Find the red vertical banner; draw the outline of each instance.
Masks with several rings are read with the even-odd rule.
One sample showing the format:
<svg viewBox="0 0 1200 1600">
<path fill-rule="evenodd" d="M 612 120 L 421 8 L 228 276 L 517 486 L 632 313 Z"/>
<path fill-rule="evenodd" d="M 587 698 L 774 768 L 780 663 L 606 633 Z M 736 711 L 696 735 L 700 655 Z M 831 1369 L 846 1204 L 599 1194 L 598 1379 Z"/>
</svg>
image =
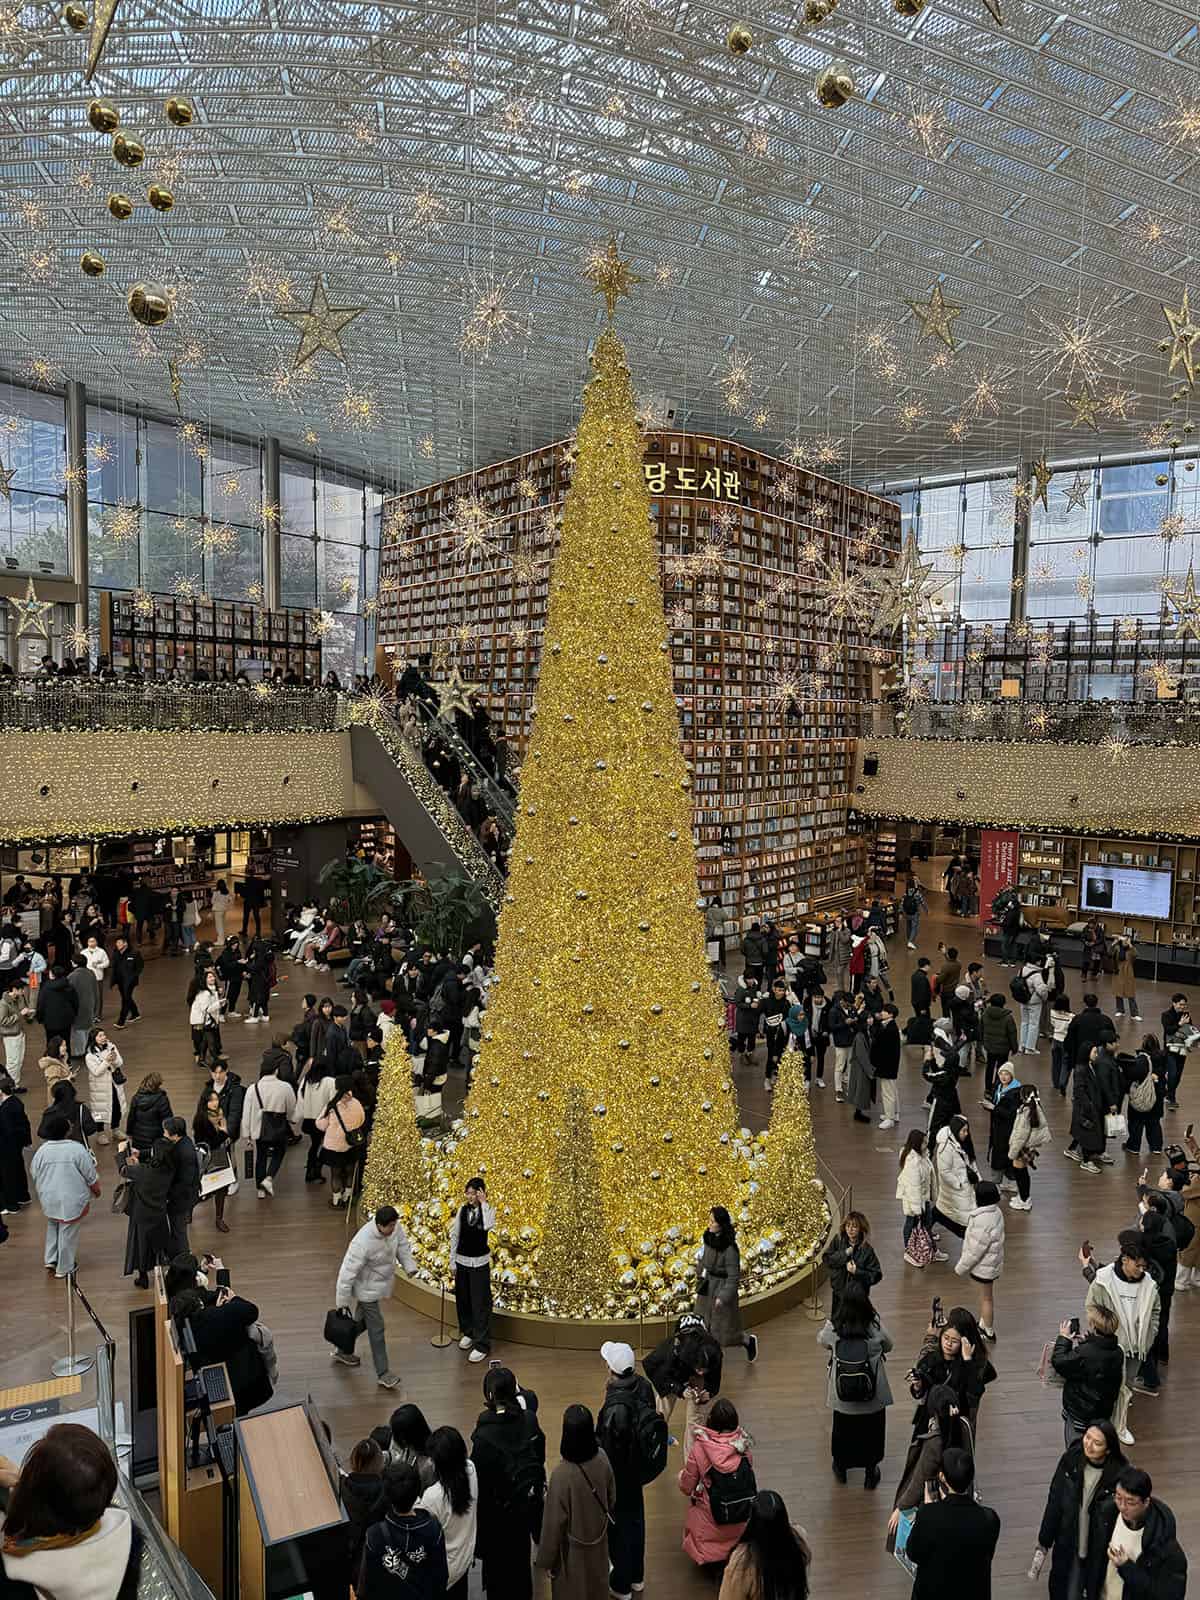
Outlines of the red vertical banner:
<svg viewBox="0 0 1200 1600">
<path fill-rule="evenodd" d="M 983 829 L 981 833 L 981 847 L 979 877 L 979 918 L 982 927 L 991 922 L 991 905 L 996 895 L 1003 889 L 1016 883 L 1018 871 L 1019 835 L 1018 830 L 1001 830 Z"/>
</svg>

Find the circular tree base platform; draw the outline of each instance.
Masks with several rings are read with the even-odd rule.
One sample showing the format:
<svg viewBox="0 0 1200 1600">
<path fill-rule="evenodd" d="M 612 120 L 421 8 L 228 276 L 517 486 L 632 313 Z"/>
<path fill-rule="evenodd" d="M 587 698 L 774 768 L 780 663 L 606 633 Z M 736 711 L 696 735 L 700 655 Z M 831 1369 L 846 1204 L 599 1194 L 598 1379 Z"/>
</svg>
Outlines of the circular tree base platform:
<svg viewBox="0 0 1200 1600">
<path fill-rule="evenodd" d="M 492 1334 L 497 1341 L 538 1347 L 596 1351 L 605 1340 L 622 1339 L 647 1350 L 673 1333 L 679 1314 L 603 1319 L 558 1319 L 531 1313 L 496 1309 L 492 1315 Z M 747 1329 L 758 1328 L 776 1316 L 803 1304 L 815 1307 L 824 1273 L 818 1257 L 764 1292 L 749 1295 L 740 1301 L 742 1320 Z M 453 1294 L 446 1290 L 442 1309 L 440 1293 L 421 1281 L 397 1275 L 392 1297 L 436 1324 L 443 1313 L 448 1333 L 457 1328 Z"/>
</svg>

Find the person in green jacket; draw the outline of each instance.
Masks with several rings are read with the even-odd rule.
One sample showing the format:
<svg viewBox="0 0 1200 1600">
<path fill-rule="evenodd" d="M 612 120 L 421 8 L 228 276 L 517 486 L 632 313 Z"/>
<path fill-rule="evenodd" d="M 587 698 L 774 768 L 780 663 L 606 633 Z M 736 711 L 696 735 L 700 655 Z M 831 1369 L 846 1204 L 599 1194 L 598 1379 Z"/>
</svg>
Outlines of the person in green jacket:
<svg viewBox="0 0 1200 1600">
<path fill-rule="evenodd" d="M 1018 1034 L 1016 1020 L 1003 993 L 993 993 L 980 1013 L 980 1040 L 986 1055 L 985 1093 L 989 1098 L 992 1094 L 997 1070 L 1018 1050 Z"/>
</svg>

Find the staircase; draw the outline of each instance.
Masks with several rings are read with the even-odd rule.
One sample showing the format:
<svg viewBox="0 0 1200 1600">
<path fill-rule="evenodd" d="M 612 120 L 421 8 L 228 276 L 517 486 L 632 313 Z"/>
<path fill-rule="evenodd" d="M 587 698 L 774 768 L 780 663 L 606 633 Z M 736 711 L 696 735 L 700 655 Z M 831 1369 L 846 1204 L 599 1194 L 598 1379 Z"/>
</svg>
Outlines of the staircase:
<svg viewBox="0 0 1200 1600">
<path fill-rule="evenodd" d="M 359 720 L 351 713 L 350 737 L 354 780 L 367 788 L 405 846 L 419 871 L 427 875 L 438 866 L 456 862 L 481 888 L 494 908 L 500 907 L 504 880 L 450 799 L 425 766 L 420 752 L 405 737 L 390 714 L 374 707 Z M 506 835 L 512 814 L 510 801 L 507 818 L 497 818 Z"/>
</svg>

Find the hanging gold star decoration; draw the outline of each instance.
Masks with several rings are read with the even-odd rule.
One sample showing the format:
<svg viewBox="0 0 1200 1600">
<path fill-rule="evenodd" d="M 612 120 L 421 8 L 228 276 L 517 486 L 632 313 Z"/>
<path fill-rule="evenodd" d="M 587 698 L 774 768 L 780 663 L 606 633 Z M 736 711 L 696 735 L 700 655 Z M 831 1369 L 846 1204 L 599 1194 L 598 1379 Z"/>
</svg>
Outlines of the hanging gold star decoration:
<svg viewBox="0 0 1200 1600">
<path fill-rule="evenodd" d="M 287 321 L 301 331 L 301 338 L 292 366 L 293 371 L 303 367 L 320 351 L 326 351 L 345 364 L 346 360 L 340 337 L 343 331 L 366 307 L 334 307 L 329 304 L 322 279 L 318 276 L 314 281 L 308 311 L 278 310 L 274 313 L 278 319 Z"/>
<path fill-rule="evenodd" d="M 118 0 L 95 0 L 91 20 L 88 57 L 84 75 L 85 81 L 91 81 L 104 49 L 117 7 Z"/>
<path fill-rule="evenodd" d="M 592 283 L 595 291 L 603 296 L 607 310 L 608 320 L 612 321 L 618 299 L 629 295 L 633 286 L 644 281 L 631 272 L 629 262 L 620 258 L 615 240 L 610 238 L 606 250 L 602 252 L 593 252 L 583 273 Z"/>
<path fill-rule="evenodd" d="M 1051 480 L 1054 475 L 1049 467 L 1044 455 L 1033 463 L 1035 481 L 1032 496 L 1032 502 L 1041 501 L 1044 510 L 1048 512 L 1048 488 Z"/>
<path fill-rule="evenodd" d="M 1102 742 L 1101 747 L 1108 757 L 1111 765 L 1120 765 L 1127 755 L 1130 748 L 1130 742 L 1117 735 L 1111 735 Z"/>
<path fill-rule="evenodd" d="M 1195 582 L 1194 563 L 1189 562 L 1185 582 L 1182 589 L 1177 588 L 1173 580 L 1168 580 L 1163 587 L 1164 597 L 1175 612 L 1175 623 L 1174 638 L 1179 639 L 1195 638 L 1200 642 L 1200 596 L 1197 592 Z"/>
<path fill-rule="evenodd" d="M 1086 383 L 1077 391 L 1067 393 L 1066 400 L 1072 411 L 1073 424 L 1086 426 L 1094 432 L 1099 433 L 1097 402 L 1095 396 Z"/>
<path fill-rule="evenodd" d="M 957 350 L 957 345 L 951 325 L 962 312 L 962 306 L 945 301 L 941 283 L 934 283 L 928 302 L 905 301 L 921 324 L 919 338 L 931 337 L 938 339 L 951 351 Z"/>
<path fill-rule="evenodd" d="M 1065 492 L 1065 506 L 1068 510 L 1072 508 L 1086 509 L 1090 491 L 1090 484 L 1081 472 L 1077 472 L 1072 483 Z"/>
<path fill-rule="evenodd" d="M 444 719 L 451 717 L 457 710 L 469 716 L 473 715 L 475 708 L 471 703 L 472 697 L 485 693 L 482 685 L 466 681 L 455 665 L 450 670 L 444 683 L 434 685 L 438 696 L 438 716 Z"/>
<path fill-rule="evenodd" d="M 1190 387 L 1194 386 L 1196 373 L 1195 362 L 1195 345 L 1200 336 L 1200 328 L 1191 318 L 1189 304 L 1189 290 L 1185 288 L 1181 305 L 1178 309 L 1162 304 L 1162 310 L 1171 330 L 1170 359 L 1168 369 L 1168 376 L 1181 366 Z"/>
<path fill-rule="evenodd" d="M 28 578 L 25 596 L 19 598 L 7 597 L 7 603 L 12 608 L 16 621 L 16 634 L 18 638 L 35 632 L 49 643 L 49 618 L 53 611 L 53 603 L 38 601 L 33 579 Z"/>
<path fill-rule="evenodd" d="M 11 501 L 12 495 L 12 481 L 16 474 L 16 468 L 6 468 L 0 460 L 0 494 L 6 500 Z"/>
<path fill-rule="evenodd" d="M 936 576 L 933 562 L 922 562 L 916 535 L 910 531 L 905 540 L 899 561 L 894 568 L 877 570 L 873 575 L 878 602 L 869 632 L 895 634 L 905 623 L 912 633 L 936 625 L 940 591 L 954 581 L 955 574 Z"/>
</svg>

